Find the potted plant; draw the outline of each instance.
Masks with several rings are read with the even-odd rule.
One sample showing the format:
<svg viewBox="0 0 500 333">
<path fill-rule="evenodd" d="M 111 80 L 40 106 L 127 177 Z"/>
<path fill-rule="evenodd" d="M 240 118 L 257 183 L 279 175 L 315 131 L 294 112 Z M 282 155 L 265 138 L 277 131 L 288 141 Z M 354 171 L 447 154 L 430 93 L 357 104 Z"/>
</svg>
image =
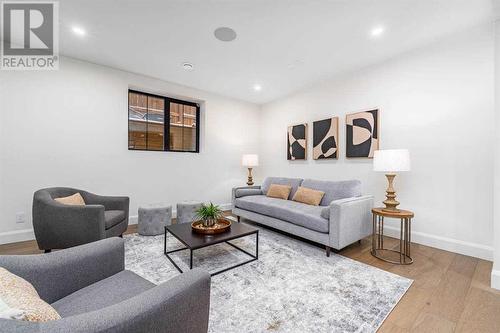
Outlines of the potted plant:
<svg viewBox="0 0 500 333">
<path fill-rule="evenodd" d="M 203 221 L 203 226 L 206 227 L 211 227 L 215 225 L 217 221 L 217 219 L 221 218 L 223 216 L 223 212 L 221 208 L 217 205 L 211 203 L 206 205 L 204 204 L 198 209 L 196 211 L 196 217 Z"/>
</svg>

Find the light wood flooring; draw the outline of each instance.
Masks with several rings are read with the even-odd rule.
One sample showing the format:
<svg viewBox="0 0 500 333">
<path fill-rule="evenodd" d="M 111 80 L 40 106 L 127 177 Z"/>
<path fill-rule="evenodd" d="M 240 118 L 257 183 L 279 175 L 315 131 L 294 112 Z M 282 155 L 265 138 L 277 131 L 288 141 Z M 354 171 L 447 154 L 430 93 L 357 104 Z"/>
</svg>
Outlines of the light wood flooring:
<svg viewBox="0 0 500 333">
<path fill-rule="evenodd" d="M 414 280 L 414 283 L 380 328 L 379 332 L 424 332 L 428 333 L 463 332 L 487 332 L 500 333 L 500 292 L 489 288 L 492 262 L 441 250 L 417 244 L 412 244 L 412 256 L 415 262 L 411 265 L 403 266 L 389 264 L 370 255 L 371 239 L 367 238 L 342 250 L 340 254 L 359 261 Z M 40 253 L 34 241 L 0 245 L 0 254 L 27 254 Z M 399 247 L 399 241 L 392 238 L 386 237 L 384 241 L 386 247 Z M 131 225 L 126 233 L 137 232 L 137 225 Z"/>
</svg>

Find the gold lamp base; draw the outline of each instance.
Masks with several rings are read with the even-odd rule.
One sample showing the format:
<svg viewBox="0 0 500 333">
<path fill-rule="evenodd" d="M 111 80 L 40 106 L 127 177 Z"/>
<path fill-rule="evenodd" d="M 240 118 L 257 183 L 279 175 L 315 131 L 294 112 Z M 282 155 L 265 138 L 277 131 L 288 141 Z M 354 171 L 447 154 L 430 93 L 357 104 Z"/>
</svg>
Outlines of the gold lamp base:
<svg viewBox="0 0 500 333">
<path fill-rule="evenodd" d="M 397 174 L 391 173 L 390 174 L 386 174 L 386 176 L 388 180 L 388 187 L 386 191 L 386 198 L 387 199 L 382 202 L 386 205 L 384 206 L 386 207 L 381 210 L 388 212 L 399 212 L 400 210 L 396 208 L 400 203 L 395 199 L 396 197 L 396 192 L 393 187 L 393 181 L 396 175 Z"/>
<path fill-rule="evenodd" d="M 247 185 L 250 186 L 254 185 L 252 174 L 252 168 L 248 168 L 248 176 Z"/>
</svg>

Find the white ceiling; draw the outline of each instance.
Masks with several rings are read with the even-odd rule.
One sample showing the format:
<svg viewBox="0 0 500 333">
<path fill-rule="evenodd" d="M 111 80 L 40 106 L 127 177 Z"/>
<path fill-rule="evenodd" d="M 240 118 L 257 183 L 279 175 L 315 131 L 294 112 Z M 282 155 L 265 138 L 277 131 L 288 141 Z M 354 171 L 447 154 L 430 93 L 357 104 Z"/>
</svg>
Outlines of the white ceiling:
<svg viewBox="0 0 500 333">
<path fill-rule="evenodd" d="M 100 64 L 142 74 L 259 104 L 268 102 L 291 93 L 316 81 L 377 62 L 433 41 L 441 37 L 493 19 L 492 0 L 301 0 L 183 0 L 61 0 L 60 5 L 60 48 L 62 54 Z M 238 35 L 234 42 L 222 42 L 214 39 L 213 32 L 219 26 L 227 26 L 235 29 Z M 71 28 L 75 24 L 85 28 L 89 34 L 82 38 L 72 33 Z M 385 26 L 385 33 L 378 38 L 372 38 L 369 31 L 376 26 Z M 195 64 L 195 70 L 185 71 L 181 65 L 185 61 Z M 262 90 L 257 92 L 252 88 L 256 84 L 262 85 Z"/>
</svg>

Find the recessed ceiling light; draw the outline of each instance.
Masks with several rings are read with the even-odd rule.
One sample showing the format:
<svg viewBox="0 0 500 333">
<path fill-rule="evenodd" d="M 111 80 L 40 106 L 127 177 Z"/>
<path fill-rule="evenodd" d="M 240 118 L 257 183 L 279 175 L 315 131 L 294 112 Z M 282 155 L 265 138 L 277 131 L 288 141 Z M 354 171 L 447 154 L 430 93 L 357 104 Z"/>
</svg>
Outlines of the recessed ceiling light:
<svg viewBox="0 0 500 333">
<path fill-rule="evenodd" d="M 79 26 L 73 26 L 72 29 L 73 33 L 79 36 L 85 36 L 86 34 L 86 30 Z"/>
<path fill-rule="evenodd" d="M 254 90 L 257 91 L 261 91 L 262 89 L 261 85 L 257 84 L 256 83 L 253 87 Z"/>
<path fill-rule="evenodd" d="M 385 29 L 385 28 L 381 26 L 376 26 L 378 27 L 374 27 L 371 31 L 371 36 L 374 37 L 378 37 L 382 35 L 384 33 Z"/>
<path fill-rule="evenodd" d="M 237 34 L 236 33 L 232 28 L 226 27 L 219 27 L 214 31 L 214 35 L 217 39 L 221 41 L 228 42 L 232 41 L 236 38 Z"/>
<path fill-rule="evenodd" d="M 190 71 L 194 69 L 194 65 L 193 64 L 188 62 L 184 62 L 182 65 L 183 69 Z"/>
</svg>

